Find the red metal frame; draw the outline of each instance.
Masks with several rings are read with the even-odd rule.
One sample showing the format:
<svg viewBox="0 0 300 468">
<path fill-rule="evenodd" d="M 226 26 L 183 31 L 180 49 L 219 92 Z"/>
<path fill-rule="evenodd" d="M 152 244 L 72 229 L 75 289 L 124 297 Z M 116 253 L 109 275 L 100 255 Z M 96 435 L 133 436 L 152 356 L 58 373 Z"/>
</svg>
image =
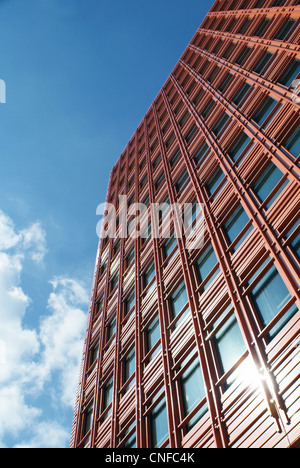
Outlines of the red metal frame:
<svg viewBox="0 0 300 468">
<path fill-rule="evenodd" d="M 132 138 L 112 172 L 106 199 L 115 205 L 119 216 L 118 197 L 120 193 L 141 202 L 148 198 L 150 203 L 162 203 L 168 198 L 171 204 L 198 201 L 204 208 L 206 226 L 205 245 L 212 244 L 220 272 L 204 294 L 199 285 L 195 265 L 201 251 L 188 251 L 176 211 L 170 217 L 179 241 L 172 262 L 165 262 L 163 250 L 165 240 L 155 238 L 143 242 L 139 239 L 121 238 L 118 252 L 115 239 L 100 242 L 97 257 L 71 441 L 71 447 L 121 447 L 135 434 L 137 448 L 152 446 L 150 425 L 152 412 L 163 397 L 166 401 L 169 435 L 164 444 L 172 447 L 289 447 L 299 439 L 300 403 L 300 366 L 299 341 L 300 317 L 299 260 L 289 246 L 291 240 L 285 237 L 299 217 L 300 203 L 299 181 L 300 177 L 299 157 L 287 153 L 281 145 L 284 133 L 299 114 L 299 105 L 292 101 L 293 92 L 275 81 L 294 57 L 300 57 L 300 8 L 294 0 L 287 0 L 285 5 L 273 7 L 273 0 L 266 0 L 262 8 L 255 9 L 256 0 L 248 1 L 248 9 L 243 9 L 244 0 L 216 1 Z M 278 318 L 263 329 L 259 323 L 249 295 L 248 276 L 266 259 L 275 265 L 292 298 L 280 314 L 296 303 L 299 311 L 271 342 L 266 336 Z M 214 347 L 211 326 L 230 303 L 246 345 L 246 351 L 227 374 L 222 375 Z M 280 102 L 285 110 L 264 129 L 256 126 L 251 119 L 251 103 L 238 108 L 232 102 L 232 97 L 243 81 L 252 86 L 255 99 L 263 92 Z M 251 182 L 267 161 L 271 161 L 283 172 L 283 179 L 289 182 L 270 209 L 259 203 L 251 188 Z M 199 359 L 207 396 L 188 416 L 184 415 L 180 380 L 188 359 Z M 234 255 L 226 243 L 222 225 L 237 202 L 244 208 L 253 230 Z M 212 51 L 220 38 L 223 42 L 222 50 L 234 39 L 238 48 L 248 44 L 255 48 L 250 61 L 240 66 Z M 184 280 L 188 301 L 190 315 L 174 329 L 171 318 L 169 298 Z M 271 19 L 267 37 L 261 38 L 225 30 L 234 16 L 237 29 L 247 17 L 253 20 L 250 31 L 256 30 L 262 15 Z M 250 138 L 254 145 L 240 165 L 232 161 L 227 152 L 242 129 Z M 231 373 L 241 369 L 247 360 L 254 365 L 258 382 L 237 383 L 226 389 L 223 384 Z M 298 19 L 298 25 L 288 43 L 271 39 L 283 17 Z M 157 313 L 159 319 L 161 340 L 156 344 L 153 359 L 149 361 L 149 353 L 146 344 L 146 330 Z M 251 64 L 267 50 L 278 54 L 264 76 L 251 72 Z M 232 86 L 221 93 L 215 85 L 219 77 L 209 78 L 216 64 L 221 68 L 220 73 L 231 72 L 236 78 Z M 124 358 L 135 347 L 135 372 L 125 392 L 124 371 Z M 218 167 L 225 175 L 216 198 L 207 193 L 206 184 Z M 206 402 L 209 411 L 191 431 L 186 430 L 188 422 Z M 133 289 L 135 293 L 134 317 L 124 317 L 126 298 Z M 224 131 L 217 138 L 211 129 L 225 113 L 230 117 Z M 145 290 L 142 276 L 153 261 L 155 266 L 156 277 Z M 204 142 L 208 145 L 209 156 L 197 167 L 193 158 Z M 113 378 L 112 403 L 103 411 L 105 386 Z M 85 413 L 92 404 L 94 409 L 92 429 L 84 435 Z M 211 98 L 216 104 L 214 112 L 203 118 L 200 111 Z M 118 286 L 112 292 L 110 287 L 111 266 L 119 272 Z M 186 170 L 190 179 L 178 194 L 176 183 Z M 107 339 L 109 322 L 115 316 L 116 322 L 115 338 Z M 95 363 L 90 363 L 91 349 L 99 342 L 99 357 Z M 125 258 L 133 247 L 135 254 L 134 266 L 127 267 Z M 181 154 L 174 167 L 170 162 L 179 149 Z M 97 311 L 99 298 L 103 298 L 103 308 Z M 196 97 L 202 88 L 204 93 L 200 102 Z M 155 184 L 163 174 L 165 180 L 159 185 Z M 198 70 L 208 60 L 201 74 Z M 107 263 L 107 271 L 103 271 L 103 262 Z"/>
</svg>

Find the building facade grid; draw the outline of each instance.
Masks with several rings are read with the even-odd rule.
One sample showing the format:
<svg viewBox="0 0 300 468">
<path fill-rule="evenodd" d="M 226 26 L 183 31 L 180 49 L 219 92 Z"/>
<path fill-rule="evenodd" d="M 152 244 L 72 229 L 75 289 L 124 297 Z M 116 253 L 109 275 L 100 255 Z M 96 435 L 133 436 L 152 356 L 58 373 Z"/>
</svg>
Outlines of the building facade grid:
<svg viewBox="0 0 300 468">
<path fill-rule="evenodd" d="M 107 200 L 116 207 L 119 236 L 102 240 L 98 248 L 91 303 L 71 440 L 71 447 L 123 448 L 180 447 L 188 448 L 287 447 L 296 446 L 299 435 L 300 410 L 299 359 L 300 290 L 299 285 L 300 133 L 299 98 L 295 90 L 295 82 L 300 76 L 300 6 L 294 0 L 217 0 L 212 7 L 113 169 L 110 177 Z M 171 219 L 169 236 L 124 237 L 119 234 L 123 223 L 119 195 L 127 195 L 129 207 L 137 201 L 149 206 L 154 203 L 202 205 L 203 214 L 192 210 L 190 226 L 184 226 L 184 237 L 179 235 L 178 213 L 170 207 L 160 221 L 161 232 L 167 229 L 165 219 Z M 204 241 L 201 249 L 188 250 L 185 239 L 200 224 Z M 143 217 L 148 221 L 150 215 L 147 211 Z"/>
</svg>

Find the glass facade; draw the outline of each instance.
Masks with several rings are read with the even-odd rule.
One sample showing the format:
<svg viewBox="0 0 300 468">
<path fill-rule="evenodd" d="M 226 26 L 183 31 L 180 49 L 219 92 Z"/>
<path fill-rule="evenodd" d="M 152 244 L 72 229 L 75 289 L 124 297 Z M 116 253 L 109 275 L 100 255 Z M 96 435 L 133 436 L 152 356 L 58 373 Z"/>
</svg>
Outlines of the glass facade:
<svg viewBox="0 0 300 468">
<path fill-rule="evenodd" d="M 177 317 L 186 305 L 188 301 L 188 299 L 186 289 L 184 284 L 183 283 L 171 297 L 170 301 L 171 303 L 172 317 L 173 319 Z"/>
<path fill-rule="evenodd" d="M 204 292 L 220 271 L 220 268 L 215 269 L 218 262 L 217 261 L 216 255 L 214 251 L 212 246 L 209 246 L 204 252 L 197 263 L 197 269 L 200 283 L 204 283 L 203 288 Z M 205 282 L 205 280 L 209 275 L 209 280 Z M 214 274 L 209 274 L 213 271 L 214 269 Z"/>
<path fill-rule="evenodd" d="M 107 196 L 116 211 L 116 235 L 100 241 L 71 441 L 72 447 L 123 448 L 262 448 L 291 447 L 299 437 L 299 347 L 300 299 L 299 288 L 300 232 L 299 226 L 300 136 L 299 105 L 294 80 L 300 79 L 299 32 L 299 7 L 295 0 L 216 0 L 112 169 Z M 139 227 L 145 236 L 122 236 L 122 214 L 119 204 L 119 195 L 126 195 L 131 211 L 135 202 L 148 205 Z M 153 204 L 163 206 L 157 215 L 159 237 L 152 235 L 156 230 L 151 216 Z M 131 212 L 127 218 L 128 234 L 135 230 L 136 220 Z M 202 241 L 196 245 L 189 240 L 194 237 Z"/>
<path fill-rule="evenodd" d="M 251 293 L 252 300 L 258 313 L 263 327 L 266 327 L 286 305 L 291 298 L 291 296 L 279 274 L 276 268 L 273 266 L 264 276 L 254 288 Z M 283 318 L 273 327 L 269 333 L 269 338 L 274 338 L 276 335 L 298 310 L 296 306 L 294 305 L 288 309 Z"/>
<path fill-rule="evenodd" d="M 160 447 L 165 441 L 168 437 L 169 433 L 167 415 L 166 403 L 164 399 L 156 406 L 156 408 L 151 414 L 150 419 L 151 437 L 152 447 L 155 448 Z"/>
<path fill-rule="evenodd" d="M 238 323 L 235 317 L 236 316 L 232 316 L 221 329 L 221 330 L 217 332 L 214 338 L 214 343 L 218 358 L 218 361 L 221 369 L 221 373 L 224 374 L 228 372 L 242 355 L 246 348 Z"/>
<path fill-rule="evenodd" d="M 181 378 L 181 383 L 182 399 L 184 411 L 184 416 L 187 417 L 195 408 L 206 396 L 205 389 L 201 372 L 200 363 L 196 361 L 186 369 Z M 196 415 L 189 420 L 187 424 L 187 430 L 191 430 L 194 426 L 208 410 L 205 404 L 196 414 Z"/>
<path fill-rule="evenodd" d="M 234 243 L 234 242 L 238 236 L 243 230 L 249 222 L 249 219 L 244 210 L 240 205 L 230 217 L 227 221 L 224 226 L 224 230 L 229 243 L 230 244 Z M 234 246 L 235 251 L 242 243 L 249 233 L 252 228 L 253 227 L 249 227 L 247 231 Z"/>
</svg>

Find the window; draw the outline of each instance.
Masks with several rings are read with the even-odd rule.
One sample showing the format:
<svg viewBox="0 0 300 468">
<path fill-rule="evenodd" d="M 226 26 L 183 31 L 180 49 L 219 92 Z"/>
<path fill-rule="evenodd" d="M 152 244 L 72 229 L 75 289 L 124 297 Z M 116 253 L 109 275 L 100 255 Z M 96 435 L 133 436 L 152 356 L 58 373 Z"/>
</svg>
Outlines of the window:
<svg viewBox="0 0 300 468">
<path fill-rule="evenodd" d="M 185 126 L 184 125 L 187 121 L 190 115 L 188 111 L 186 111 L 186 113 L 184 115 L 181 119 L 179 123 L 179 126 L 181 127 Z"/>
<path fill-rule="evenodd" d="M 104 299 L 102 296 L 99 301 L 96 303 L 95 310 L 96 308 L 95 313 L 95 317 L 97 317 L 100 313 L 104 304 Z"/>
<path fill-rule="evenodd" d="M 187 210 L 185 210 L 184 215 L 184 225 L 185 229 L 191 231 L 193 228 L 193 224 L 196 219 L 200 214 L 201 212 L 201 208 L 197 201 L 192 202 L 194 203 L 187 204 Z"/>
<path fill-rule="evenodd" d="M 189 178 L 189 175 L 187 170 L 186 170 L 179 179 L 176 184 L 176 188 L 177 192 L 180 192 L 182 190 Z"/>
<path fill-rule="evenodd" d="M 165 144 L 167 149 L 170 147 L 173 142 L 175 138 L 175 134 L 173 133 L 168 139 Z"/>
<path fill-rule="evenodd" d="M 217 188 L 218 188 L 224 178 L 224 174 L 221 168 L 219 167 L 214 174 L 209 180 L 205 186 L 210 196 L 212 196 Z M 214 198 L 218 195 L 219 191 L 216 193 Z"/>
<path fill-rule="evenodd" d="M 152 227 L 151 223 L 147 223 L 143 230 L 142 229 L 141 237 L 142 245 L 146 243 L 152 236 Z M 145 203 L 144 204 L 145 206 Z"/>
<path fill-rule="evenodd" d="M 234 243 L 233 249 L 231 250 L 236 251 L 245 239 L 252 229 L 252 225 L 246 229 L 246 228 L 249 223 L 249 219 L 242 206 L 239 206 L 234 212 L 226 223 L 225 222 L 224 229 L 225 233 L 230 245 Z"/>
<path fill-rule="evenodd" d="M 243 354 L 246 349 L 245 343 L 239 326 L 237 321 L 234 315 L 232 315 L 223 326 L 220 330 L 218 330 L 214 336 L 213 341 L 214 345 L 217 355 L 221 373 L 223 375 L 229 371 Z M 229 378 L 226 383 L 227 388 L 234 381 Z"/>
<path fill-rule="evenodd" d="M 270 19 L 265 18 L 261 24 L 258 28 L 253 35 L 259 37 L 263 36 L 263 35 L 265 32 L 270 21 Z"/>
<path fill-rule="evenodd" d="M 263 56 L 258 63 L 254 69 L 254 72 L 261 74 L 264 69 L 265 69 L 266 65 L 270 63 L 271 59 L 273 56 L 273 54 L 269 52 L 265 52 Z"/>
<path fill-rule="evenodd" d="M 272 163 L 270 163 L 254 184 L 252 188 L 255 193 L 261 202 L 263 203 L 279 183 L 283 176 L 283 173 Z M 266 205 L 266 210 L 270 207 L 275 200 L 279 194 L 288 183 L 288 179 L 281 185 L 273 195 L 271 199 Z"/>
<path fill-rule="evenodd" d="M 192 140 L 196 133 L 198 129 L 197 125 L 194 125 L 194 126 L 189 132 L 185 138 L 186 142 L 188 143 Z"/>
<path fill-rule="evenodd" d="M 175 254 L 175 252 L 174 251 L 177 246 L 177 240 L 173 233 L 173 235 L 165 242 L 164 247 L 164 255 L 165 259 L 167 259 L 170 257 L 170 258 L 169 261 L 172 259 Z M 171 256 L 172 252 L 173 254 L 171 258 L 170 256 Z"/>
<path fill-rule="evenodd" d="M 213 128 L 212 131 L 215 135 L 215 136 L 219 136 L 221 132 L 224 128 L 229 119 L 229 116 L 226 114 L 221 117 L 221 118 Z"/>
<path fill-rule="evenodd" d="M 155 190 L 158 191 L 163 183 L 165 178 L 164 172 L 163 174 L 161 174 L 157 181 L 155 183 Z"/>
<path fill-rule="evenodd" d="M 148 328 L 146 333 L 147 349 L 147 353 L 149 353 L 155 346 L 159 340 L 160 338 L 160 326 L 158 317 L 151 322 L 151 323 Z M 150 358 L 150 360 L 153 355 L 153 353 Z"/>
<path fill-rule="evenodd" d="M 151 145 L 150 150 L 152 154 L 158 145 L 158 139 L 156 139 L 154 143 Z"/>
<path fill-rule="evenodd" d="M 232 160 L 235 162 L 238 160 L 248 146 L 251 140 L 250 139 L 244 132 L 241 135 L 228 151 L 228 153 Z M 241 162 L 242 158 L 241 160 L 238 162 Z"/>
<path fill-rule="evenodd" d="M 113 379 L 110 379 L 106 385 L 105 384 L 103 395 L 103 410 L 104 412 L 107 408 L 108 409 L 112 402 L 113 394 Z M 111 410 L 107 412 L 105 417 L 107 417 Z"/>
<path fill-rule="evenodd" d="M 213 175 L 209 180 L 206 185 L 206 188 L 210 196 L 212 196 L 217 188 L 218 188 L 224 178 L 224 174 L 221 168 L 219 166 L 218 168 Z"/>
<path fill-rule="evenodd" d="M 231 42 L 224 52 L 222 56 L 223 58 L 227 59 L 230 55 L 234 49 L 236 45 L 236 43 L 232 42 Z"/>
<path fill-rule="evenodd" d="M 127 268 L 131 267 L 134 261 L 135 257 L 135 252 L 133 248 L 128 255 L 126 259 L 126 262 Z"/>
<path fill-rule="evenodd" d="M 85 437 L 89 432 L 92 428 L 93 420 L 93 411 L 94 409 L 92 404 L 87 410 L 85 414 L 84 421 L 84 431 L 83 436 Z"/>
<path fill-rule="evenodd" d="M 288 87 L 292 84 L 293 80 L 297 77 L 300 72 L 300 60 L 294 60 L 282 76 L 278 79 L 278 83 L 279 83 L 287 87 Z"/>
<path fill-rule="evenodd" d="M 134 432 L 127 440 L 124 444 L 124 447 L 125 449 L 136 448 L 136 433 Z"/>
<path fill-rule="evenodd" d="M 197 165 L 198 165 L 204 156 L 207 152 L 209 148 L 207 144 L 208 143 L 204 143 L 197 152 L 193 158 L 196 164 Z"/>
<path fill-rule="evenodd" d="M 169 120 L 168 120 L 164 126 L 162 130 L 162 133 L 165 134 L 169 128 L 171 124 Z"/>
<path fill-rule="evenodd" d="M 238 57 L 235 61 L 236 64 L 240 65 L 244 62 L 246 58 L 249 54 L 251 50 L 251 48 L 250 47 L 246 47 L 243 51 Z"/>
<path fill-rule="evenodd" d="M 196 359 L 194 363 L 189 366 L 182 375 L 180 381 L 181 387 L 184 416 L 187 417 L 206 396 L 205 391 L 201 370 L 198 360 Z M 191 430 L 195 425 L 207 411 L 207 407 L 205 404 L 196 415 L 188 422 L 187 427 L 187 431 Z"/>
<path fill-rule="evenodd" d="M 231 19 L 227 25 L 225 30 L 229 32 L 232 32 L 233 31 L 237 21 L 237 18 L 235 17 L 233 18 L 231 18 Z"/>
<path fill-rule="evenodd" d="M 125 305 L 125 313 L 126 315 L 130 313 L 132 311 L 135 306 L 135 293 L 133 290 L 126 300 Z"/>
<path fill-rule="evenodd" d="M 91 352 L 91 356 L 90 365 L 91 365 L 98 359 L 99 353 L 99 343 L 98 343 L 92 348 Z"/>
<path fill-rule="evenodd" d="M 140 184 L 140 188 L 142 189 L 146 184 L 148 180 L 148 178 L 146 174 L 141 181 Z"/>
<path fill-rule="evenodd" d="M 209 80 L 210 84 L 214 79 L 220 70 L 220 67 L 218 66 L 216 66 L 213 71 L 212 71 L 207 79 L 208 82 Z"/>
<path fill-rule="evenodd" d="M 300 219 L 298 219 L 298 220 L 286 235 L 287 240 L 289 237 L 289 244 L 294 252 L 297 256 L 299 260 L 300 258 L 300 231 L 299 227 L 300 223 Z"/>
<path fill-rule="evenodd" d="M 197 263 L 197 269 L 199 280 L 201 284 L 205 282 L 203 286 L 202 290 L 205 291 L 220 271 L 220 267 L 217 267 L 218 262 L 213 247 L 210 245 L 203 253 Z"/>
<path fill-rule="evenodd" d="M 160 402 L 155 408 L 152 412 L 150 416 L 151 441 L 151 447 L 156 448 L 160 447 L 166 440 L 169 436 L 167 411 L 165 399 L 164 397 Z"/>
<path fill-rule="evenodd" d="M 263 5 L 264 1 L 265 0 L 257 0 L 254 7 L 252 8 L 259 8 Z"/>
<path fill-rule="evenodd" d="M 205 118 L 208 116 L 212 109 L 215 103 L 214 100 L 210 100 L 210 101 L 206 107 L 205 107 L 201 113 L 202 117 Z"/>
<path fill-rule="evenodd" d="M 297 158 L 300 152 L 300 124 L 298 124 L 298 125 L 283 142 L 283 146 L 292 154 Z"/>
<path fill-rule="evenodd" d="M 291 296 L 288 290 L 274 265 L 272 265 L 267 272 L 253 289 L 250 294 L 255 308 L 259 315 L 263 329 L 270 324 L 270 323 L 282 309 L 286 307 L 290 300 Z M 268 333 L 268 336 L 270 340 L 274 338 L 286 324 L 298 311 L 297 307 L 294 303 L 285 312 L 283 316 Z"/>
<path fill-rule="evenodd" d="M 259 109 L 253 117 L 252 117 L 255 122 L 260 126 L 266 126 L 262 124 L 264 124 L 267 118 L 271 113 L 274 109 L 278 102 L 272 98 L 268 96 L 265 100 L 262 105 L 260 105 Z"/>
<path fill-rule="evenodd" d="M 251 88 L 251 87 L 248 83 L 244 83 L 242 87 L 233 100 L 233 103 L 237 105 L 238 106 L 242 101 L 247 94 Z"/>
<path fill-rule="evenodd" d="M 111 287 L 111 293 L 117 286 L 119 281 L 119 277 L 118 274 L 115 274 L 112 278 L 110 283 Z"/>
<path fill-rule="evenodd" d="M 161 154 L 159 154 L 155 159 L 152 164 L 154 169 L 156 168 L 159 163 L 161 159 Z"/>
<path fill-rule="evenodd" d="M 238 29 L 237 33 L 240 34 L 244 34 L 246 31 L 252 20 L 249 18 L 247 18 L 246 21 L 243 22 L 242 26 Z"/>
<path fill-rule="evenodd" d="M 296 20 L 292 19 L 290 19 L 284 23 L 283 26 L 275 37 L 275 39 L 283 41 L 287 39 L 290 34 L 291 31 L 296 22 Z"/>
<path fill-rule="evenodd" d="M 223 80 L 218 89 L 219 89 L 219 90 L 222 94 L 223 92 L 226 88 L 229 83 L 233 77 L 234 76 L 230 73 L 228 73 L 228 74 L 224 80 Z"/>
<path fill-rule="evenodd" d="M 198 92 L 193 100 L 193 103 L 196 107 L 197 105 L 200 101 L 201 98 L 204 93 L 204 91 L 202 90 L 199 92 Z"/>
<path fill-rule="evenodd" d="M 181 155 L 181 151 L 179 149 L 171 159 L 170 162 L 171 167 L 174 167 L 178 161 Z"/>
<path fill-rule="evenodd" d="M 186 306 L 188 302 L 187 292 L 186 291 L 185 285 L 183 282 L 172 296 L 170 300 L 172 317 L 173 320 L 180 315 L 180 314 Z M 187 309 L 182 317 L 187 315 L 189 309 Z"/>
<path fill-rule="evenodd" d="M 110 340 L 114 335 L 116 331 L 116 318 L 115 318 L 109 323 L 108 328 L 108 340 Z"/>
<path fill-rule="evenodd" d="M 148 268 L 145 273 L 144 276 L 144 287 L 146 288 L 152 281 L 155 277 L 156 273 L 155 270 L 155 266 L 153 262 Z"/>
<path fill-rule="evenodd" d="M 128 183 L 128 187 L 130 188 L 133 184 L 134 182 L 134 176 L 132 176 Z"/>
<path fill-rule="evenodd" d="M 168 196 L 163 203 L 159 204 L 159 206 L 157 210 L 154 212 L 157 213 L 158 211 L 159 218 L 159 222 L 167 220 L 169 221 L 170 217 L 168 216 L 167 218 L 167 214 L 170 209 L 170 201 Z"/>
<path fill-rule="evenodd" d="M 220 39 L 219 39 L 215 45 L 212 51 L 213 54 L 217 54 L 224 42 L 224 40 Z"/>
<path fill-rule="evenodd" d="M 298 234 L 292 242 L 291 245 L 294 251 L 298 257 L 299 260 L 300 258 L 300 233 L 298 233 Z"/>
<path fill-rule="evenodd" d="M 132 377 L 135 372 L 135 350 L 131 351 L 129 355 L 126 356 L 124 364 L 124 384 Z M 133 385 L 133 381 L 131 381 L 129 385 Z"/>
</svg>

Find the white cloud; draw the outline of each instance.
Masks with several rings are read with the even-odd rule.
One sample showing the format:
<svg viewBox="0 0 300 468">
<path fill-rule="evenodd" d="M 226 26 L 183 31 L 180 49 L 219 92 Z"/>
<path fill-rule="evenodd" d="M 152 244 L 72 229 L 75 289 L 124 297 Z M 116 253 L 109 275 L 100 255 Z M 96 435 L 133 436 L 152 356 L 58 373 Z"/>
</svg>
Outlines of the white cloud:
<svg viewBox="0 0 300 468">
<path fill-rule="evenodd" d="M 14 225 L 11 219 L 7 217 L 4 213 L 0 211 L 0 251 L 2 250 L 6 250 L 14 246 L 18 243 L 19 239 L 19 237 L 15 232 Z"/>
<path fill-rule="evenodd" d="M 21 231 L 20 234 L 21 235 L 23 248 L 29 252 L 30 257 L 34 262 L 38 263 L 42 263 L 47 252 L 46 241 L 46 234 L 39 223 L 34 223 L 27 229 Z"/>
<path fill-rule="evenodd" d="M 14 448 L 65 448 L 68 444 L 70 437 L 70 435 L 62 425 L 54 421 L 44 421 L 37 424 L 33 427 L 32 432 L 32 436 L 26 441 L 22 441 L 14 446 Z"/>
<path fill-rule="evenodd" d="M 32 260 L 38 269 L 43 261 L 47 251 L 46 234 L 39 223 L 32 224 L 29 228 L 18 231 L 9 217 L 0 211 L 0 372 L 0 446 L 5 446 L 5 440 L 13 438 L 16 446 L 33 447 L 61 447 L 66 445 L 70 435 L 60 423 L 44 415 L 43 403 L 38 403 L 38 398 L 49 398 L 49 394 L 55 395 L 55 402 L 62 410 L 73 407 L 79 372 L 79 363 L 81 356 L 88 300 L 88 295 L 84 287 L 76 279 L 58 277 L 51 281 L 52 291 L 48 299 L 48 309 L 39 311 L 40 322 L 30 328 L 25 325 L 29 305 L 34 308 L 34 300 L 25 293 L 22 286 L 22 272 L 28 265 L 27 259 Z"/>
<path fill-rule="evenodd" d="M 41 414 L 41 410 L 30 406 L 25 403 L 21 386 L 17 384 L 12 384 L 0 388 L 0 440 L 8 433 L 16 437 L 30 426 L 35 424 L 37 419 Z"/>
<path fill-rule="evenodd" d="M 47 252 L 46 241 L 46 234 L 40 223 L 38 222 L 33 223 L 29 228 L 21 230 L 17 233 L 13 221 L 0 210 L 0 251 L 6 251 L 14 247 L 23 257 L 25 254 L 36 263 L 42 263 Z"/>
<path fill-rule="evenodd" d="M 29 373 L 25 372 L 27 364 L 27 358 L 32 359 L 39 350 L 38 336 L 35 330 L 31 330 L 23 326 L 23 319 L 30 300 L 20 286 L 20 277 L 22 269 L 21 257 L 17 254 L 8 254 L 1 252 L 0 257 L 0 338 L 5 350 L 5 363 L 0 368 L 0 385 L 9 382 L 16 378 L 23 378 Z"/>
<path fill-rule="evenodd" d="M 84 289 L 77 281 L 66 278 L 56 278 L 52 283 L 54 289 L 49 298 L 48 305 L 50 315 L 42 321 L 40 331 L 40 338 L 44 349 L 43 356 L 43 369 L 48 379 L 53 371 L 59 371 L 61 375 L 60 381 L 61 385 L 60 394 L 60 398 L 64 405 L 74 406 L 74 398 L 76 389 L 78 382 L 78 374 L 79 360 L 82 350 L 82 339 L 86 324 L 86 315 L 80 307 L 88 305 L 88 297 L 87 293 Z"/>
</svg>

